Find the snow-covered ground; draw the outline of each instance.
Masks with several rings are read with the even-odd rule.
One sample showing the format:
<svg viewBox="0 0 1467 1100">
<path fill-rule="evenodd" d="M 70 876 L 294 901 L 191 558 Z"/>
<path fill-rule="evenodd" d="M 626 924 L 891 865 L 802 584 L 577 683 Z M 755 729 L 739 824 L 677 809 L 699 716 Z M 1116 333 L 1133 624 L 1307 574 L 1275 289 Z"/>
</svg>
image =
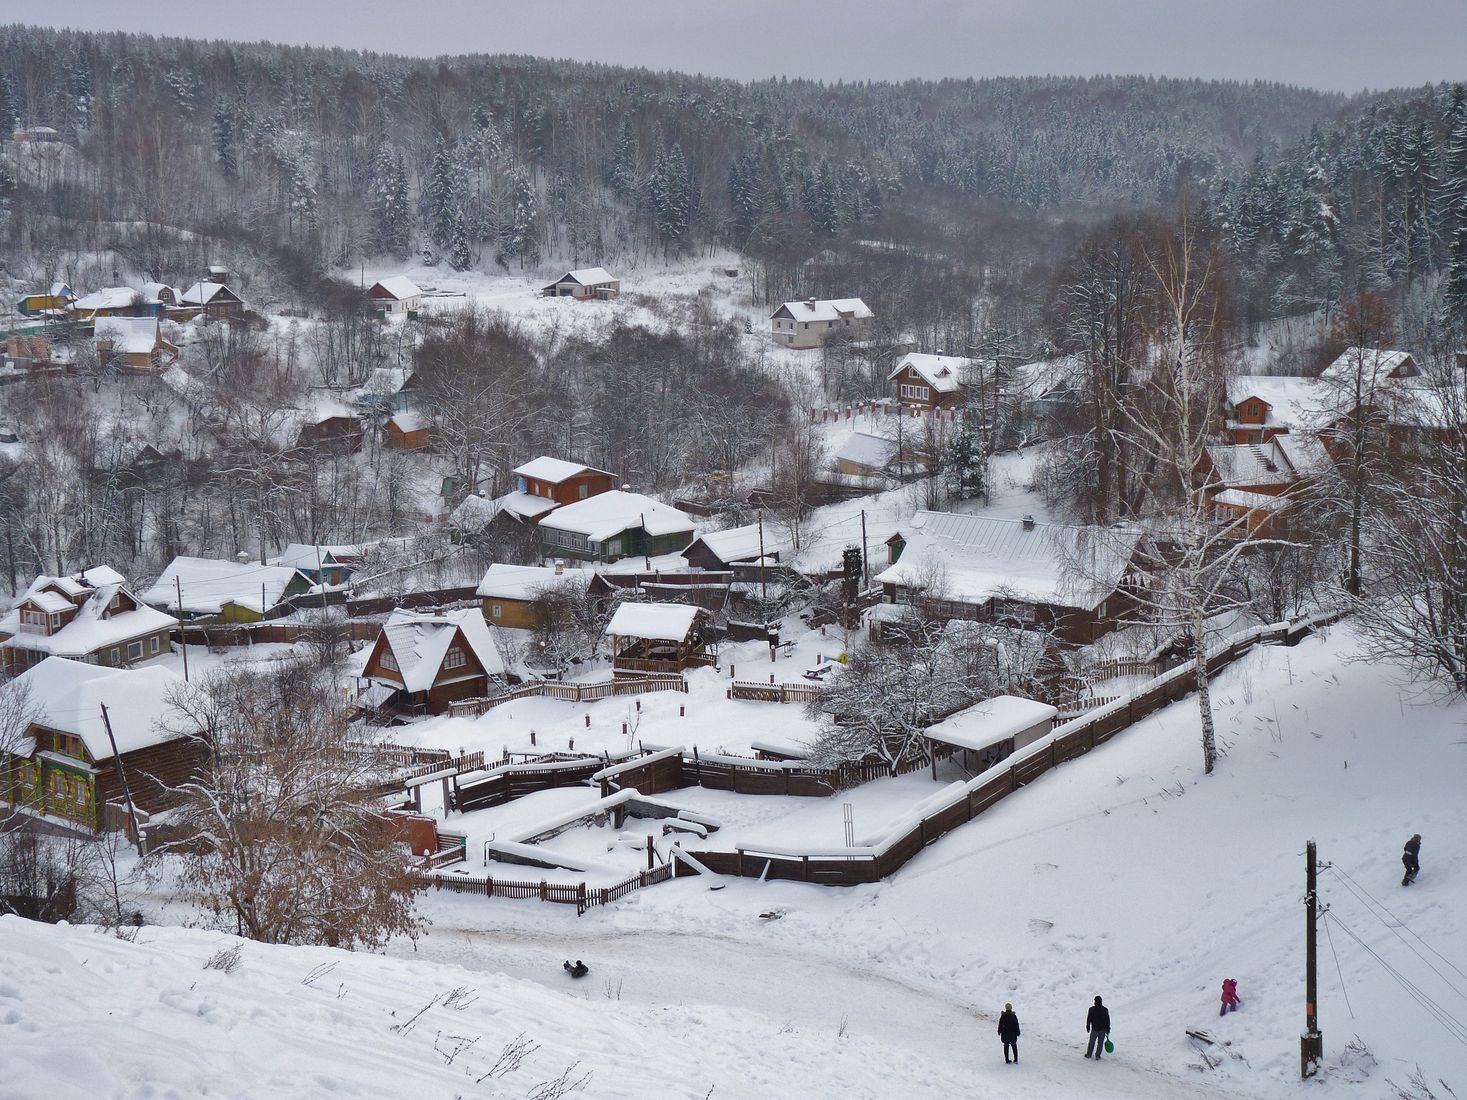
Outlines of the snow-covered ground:
<svg viewBox="0 0 1467 1100">
<path fill-rule="evenodd" d="M 1461 1091 L 1467 1056 L 1451 1021 L 1467 1016 L 1467 944 L 1459 917 L 1467 900 L 1464 705 L 1421 704 L 1402 691 L 1347 626 L 1293 649 L 1262 648 L 1218 677 L 1215 695 L 1225 755 L 1213 777 L 1201 777 L 1195 701 L 1184 700 L 1026 788 L 926 850 L 886 883 L 841 890 L 781 881 L 680 879 L 577 917 L 572 906 L 432 893 L 422 903 L 434 926 L 417 944 L 392 944 L 388 958 L 246 944 L 235 974 L 202 969 L 226 936 L 146 928 L 135 946 L 86 931 L 0 923 L 0 1096 L 306 1095 L 333 1087 L 350 1095 L 521 1095 L 577 1059 L 594 1076 L 581 1095 L 954 1097 L 1235 1097 L 1261 1100 L 1296 1095 L 1303 1008 L 1303 842 L 1316 838 L 1324 861 L 1319 1012 L 1327 1065 L 1311 1096 L 1384 1097 L 1417 1066 Z M 785 800 L 680 792 L 734 835 L 760 828 L 752 817 Z M 1082 1059 L 1084 1009 L 1098 993 L 1112 1009 L 1116 1056 L 1099 1064 Z M 810 802 L 802 829 L 813 843 L 838 826 L 840 801 L 855 801 L 859 832 L 880 825 L 856 793 Z M 545 1046 L 534 1062 L 508 1079 L 472 1083 L 519 1032 Z M 1020 1067 L 1004 1066 L 993 1027 L 1003 1002 L 1013 1001 L 1023 1024 Z M 391 1031 L 435 995 L 470 986 L 481 998 L 461 1012 L 436 1007 L 409 1033 Z M 1400 887 L 1399 846 L 1414 830 L 1424 834 L 1422 878 L 1410 889 Z M 1218 1019 L 1218 988 L 1226 976 L 1239 979 L 1243 1011 Z M 1184 1032 L 1200 1026 L 1224 1041 L 1209 1069 Z M 1374 952 L 1440 1008 L 1436 1019 L 1369 952 Z M 593 975 L 573 985 L 559 968 L 563 958 L 584 958 Z M 441 1051 L 459 1035 L 480 1040 L 452 1062 Z M 336 969 L 305 985 L 314 968 L 334 962 Z M 1355 1036 L 1372 1056 L 1347 1050 Z M 926 788 L 920 773 L 898 782 Z"/>
</svg>

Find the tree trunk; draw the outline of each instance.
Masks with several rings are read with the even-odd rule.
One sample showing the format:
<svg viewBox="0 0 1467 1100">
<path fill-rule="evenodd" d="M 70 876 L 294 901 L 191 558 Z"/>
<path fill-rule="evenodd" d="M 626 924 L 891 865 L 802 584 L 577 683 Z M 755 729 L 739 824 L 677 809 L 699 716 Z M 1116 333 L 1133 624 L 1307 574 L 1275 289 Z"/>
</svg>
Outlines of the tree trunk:
<svg viewBox="0 0 1467 1100">
<path fill-rule="evenodd" d="M 1197 692 L 1205 775 L 1213 774 L 1216 758 L 1214 717 L 1210 697 L 1210 681 L 1207 665 L 1207 652 L 1204 633 L 1204 618 L 1199 609 L 1193 620 L 1194 676 Z"/>
</svg>

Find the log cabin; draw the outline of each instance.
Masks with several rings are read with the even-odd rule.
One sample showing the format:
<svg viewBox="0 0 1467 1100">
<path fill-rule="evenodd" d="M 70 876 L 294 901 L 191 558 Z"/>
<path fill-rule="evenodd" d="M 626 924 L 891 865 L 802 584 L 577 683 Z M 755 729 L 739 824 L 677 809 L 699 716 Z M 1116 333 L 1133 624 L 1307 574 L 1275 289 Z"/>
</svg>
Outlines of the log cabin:
<svg viewBox="0 0 1467 1100">
<path fill-rule="evenodd" d="M 488 695 L 492 686 L 512 682 L 480 608 L 473 607 L 435 613 L 422 613 L 401 609 L 395 610 L 384 625 L 369 654 L 361 675 L 365 683 L 360 702 L 369 709 L 401 714 L 441 714 L 452 701 Z"/>
</svg>

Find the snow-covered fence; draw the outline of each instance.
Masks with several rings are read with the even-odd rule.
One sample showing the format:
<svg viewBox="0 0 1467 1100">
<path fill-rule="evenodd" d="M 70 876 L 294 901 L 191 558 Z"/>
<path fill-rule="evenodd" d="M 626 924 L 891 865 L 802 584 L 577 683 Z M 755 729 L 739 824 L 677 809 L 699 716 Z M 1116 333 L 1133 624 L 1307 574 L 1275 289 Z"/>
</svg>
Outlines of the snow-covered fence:
<svg viewBox="0 0 1467 1100">
<path fill-rule="evenodd" d="M 633 788 L 643 794 L 658 794 L 686 786 L 682 746 L 655 751 L 649 755 L 604 768 L 591 776 L 591 781 L 599 784 L 602 798 L 609 797 L 615 789 Z"/>
<path fill-rule="evenodd" d="M 425 886 L 431 885 L 434 889 L 496 897 L 534 899 L 553 903 L 577 905 L 578 916 L 591 907 L 607 905 L 637 890 L 670 880 L 674 875 L 673 865 L 669 862 L 607 887 L 588 887 L 584 881 L 570 884 L 497 879 L 491 876 L 437 875 L 426 881 Z"/>
<path fill-rule="evenodd" d="M 599 756 L 576 757 L 569 759 L 539 761 L 522 764 L 505 764 L 487 770 L 481 776 L 455 777 L 451 808 L 464 812 L 505 803 L 537 791 L 560 787 L 584 785 L 598 772 L 614 763 L 623 761 L 639 754 L 633 753 L 609 753 Z"/>
<path fill-rule="evenodd" d="M 556 681 L 538 681 L 522 685 L 492 697 L 460 700 L 449 704 L 449 715 L 455 717 L 476 717 L 499 705 L 524 698 L 543 697 L 575 702 L 593 701 L 606 698 L 636 695 L 659 691 L 689 691 L 686 682 L 681 676 L 654 675 L 631 679 L 627 678 L 591 683 L 571 683 Z"/>
<path fill-rule="evenodd" d="M 735 681 L 727 690 L 727 697 L 731 699 L 786 703 L 806 703 L 818 698 L 822 690 L 818 685 L 808 684 L 786 683 L 778 684 L 742 681 Z"/>
<path fill-rule="evenodd" d="M 1191 662 L 1160 674 L 1130 694 L 1064 724 L 972 780 L 949 785 L 913 809 L 879 837 L 865 838 L 862 845 L 842 848 L 793 849 L 770 846 L 737 846 L 734 851 L 699 851 L 690 854 L 713 873 L 845 885 L 876 882 L 896 872 L 926 846 L 1062 763 L 1075 759 L 1194 690 Z M 1262 645 L 1293 645 L 1342 616 L 1341 612 L 1327 612 L 1235 634 L 1213 650 L 1206 662 L 1210 676 Z M 680 866 L 678 874 L 695 873 Z"/>
</svg>

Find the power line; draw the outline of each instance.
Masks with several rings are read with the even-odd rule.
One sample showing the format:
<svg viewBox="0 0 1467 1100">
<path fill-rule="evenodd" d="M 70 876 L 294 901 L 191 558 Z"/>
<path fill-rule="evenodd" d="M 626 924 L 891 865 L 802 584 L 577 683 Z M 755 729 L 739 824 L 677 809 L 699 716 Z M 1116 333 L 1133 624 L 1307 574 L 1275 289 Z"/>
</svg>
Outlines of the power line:
<svg viewBox="0 0 1467 1100">
<path fill-rule="evenodd" d="M 1341 991 L 1351 1018 L 1356 1019 L 1348 996 L 1348 992 L 1336 949 L 1333 943 L 1328 920 L 1326 920 L 1325 925 L 1327 939 L 1335 962 L 1340 982 Z M 1324 915 L 1329 916 L 1327 908 Z"/>
</svg>

